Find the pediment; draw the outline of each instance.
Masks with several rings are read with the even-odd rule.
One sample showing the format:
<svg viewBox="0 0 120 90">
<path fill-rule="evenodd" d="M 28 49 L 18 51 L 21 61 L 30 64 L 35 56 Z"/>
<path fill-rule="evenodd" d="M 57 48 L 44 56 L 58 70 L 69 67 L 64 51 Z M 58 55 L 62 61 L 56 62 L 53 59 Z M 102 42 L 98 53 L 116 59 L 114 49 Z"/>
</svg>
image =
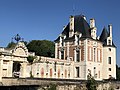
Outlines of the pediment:
<svg viewBox="0 0 120 90">
<path fill-rule="evenodd" d="M 28 50 L 26 46 L 25 46 L 23 42 L 19 42 L 16 46 L 13 51 L 13 55 L 18 56 L 22 56 L 27 57 L 28 55 Z"/>
</svg>

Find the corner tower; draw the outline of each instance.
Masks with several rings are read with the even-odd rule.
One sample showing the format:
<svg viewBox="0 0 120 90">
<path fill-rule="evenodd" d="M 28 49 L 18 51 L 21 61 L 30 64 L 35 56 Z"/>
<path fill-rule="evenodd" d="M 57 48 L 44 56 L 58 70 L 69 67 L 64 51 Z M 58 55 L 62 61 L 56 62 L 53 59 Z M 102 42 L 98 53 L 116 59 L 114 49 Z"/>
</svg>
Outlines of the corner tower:
<svg viewBox="0 0 120 90">
<path fill-rule="evenodd" d="M 112 24 L 108 25 L 108 31 L 104 26 L 104 28 L 102 32 L 100 37 L 100 41 L 103 42 L 103 71 L 102 69 L 103 73 L 102 71 L 103 75 L 103 79 L 105 79 L 112 78 L 110 77 L 116 78 L 116 47 L 113 42 L 112 35 L 112 25 L 110 25 Z"/>
</svg>

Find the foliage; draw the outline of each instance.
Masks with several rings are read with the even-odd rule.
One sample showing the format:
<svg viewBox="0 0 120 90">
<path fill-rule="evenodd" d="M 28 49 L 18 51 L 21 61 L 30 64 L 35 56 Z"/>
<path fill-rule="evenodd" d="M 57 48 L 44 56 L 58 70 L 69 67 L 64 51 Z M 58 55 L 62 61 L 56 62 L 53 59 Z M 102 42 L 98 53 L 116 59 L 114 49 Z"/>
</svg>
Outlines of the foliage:
<svg viewBox="0 0 120 90">
<path fill-rule="evenodd" d="M 29 52 L 35 52 L 36 54 L 36 55 L 50 57 L 54 57 L 54 42 L 46 40 L 34 40 L 30 41 L 27 45 L 27 49 L 28 47 Z"/>
<path fill-rule="evenodd" d="M 32 64 L 34 60 L 36 57 L 34 56 L 28 56 L 27 58 L 28 62 Z"/>
<path fill-rule="evenodd" d="M 16 46 L 16 43 L 12 42 L 10 42 L 9 44 L 8 42 L 7 48 L 12 48 Z"/>
<path fill-rule="evenodd" d="M 116 79 L 119 80 L 120 80 L 120 66 L 119 68 L 117 64 L 116 67 Z"/>
<path fill-rule="evenodd" d="M 54 84 L 50 84 L 49 88 L 46 90 L 56 90 L 56 85 Z"/>
<path fill-rule="evenodd" d="M 32 76 L 32 71 L 30 71 L 30 78 L 34 78 L 33 74 Z"/>
<path fill-rule="evenodd" d="M 96 89 L 97 87 L 97 83 L 95 79 L 94 79 L 90 73 L 89 74 L 87 77 L 86 89 L 87 88 L 89 90 L 98 90 Z"/>
</svg>

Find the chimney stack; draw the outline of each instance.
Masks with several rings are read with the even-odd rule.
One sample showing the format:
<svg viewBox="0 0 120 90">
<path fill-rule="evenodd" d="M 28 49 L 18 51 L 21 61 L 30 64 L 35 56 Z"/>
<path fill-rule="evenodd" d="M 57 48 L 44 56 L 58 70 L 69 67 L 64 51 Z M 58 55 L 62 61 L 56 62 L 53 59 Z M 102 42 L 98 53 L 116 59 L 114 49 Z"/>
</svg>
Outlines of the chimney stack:
<svg viewBox="0 0 120 90">
<path fill-rule="evenodd" d="M 112 24 L 109 24 L 108 27 L 110 37 L 112 37 Z"/>
<path fill-rule="evenodd" d="M 96 27 L 95 26 L 95 19 L 91 18 L 93 19 L 90 19 L 90 28 Z"/>
</svg>

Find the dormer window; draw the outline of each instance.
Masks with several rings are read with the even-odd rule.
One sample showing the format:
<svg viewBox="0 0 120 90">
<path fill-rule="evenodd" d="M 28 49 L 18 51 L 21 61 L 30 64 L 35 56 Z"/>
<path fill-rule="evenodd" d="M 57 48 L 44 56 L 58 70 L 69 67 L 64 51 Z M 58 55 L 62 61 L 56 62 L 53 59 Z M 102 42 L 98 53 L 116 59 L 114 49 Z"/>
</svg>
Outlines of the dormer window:
<svg viewBox="0 0 120 90">
<path fill-rule="evenodd" d="M 108 45 L 111 45 L 111 40 L 108 40 Z"/>
<path fill-rule="evenodd" d="M 77 45 L 79 45 L 79 35 L 77 35 Z"/>
<path fill-rule="evenodd" d="M 63 43 L 64 37 L 60 37 L 62 38 L 62 46 L 64 46 L 64 41 Z"/>
</svg>

